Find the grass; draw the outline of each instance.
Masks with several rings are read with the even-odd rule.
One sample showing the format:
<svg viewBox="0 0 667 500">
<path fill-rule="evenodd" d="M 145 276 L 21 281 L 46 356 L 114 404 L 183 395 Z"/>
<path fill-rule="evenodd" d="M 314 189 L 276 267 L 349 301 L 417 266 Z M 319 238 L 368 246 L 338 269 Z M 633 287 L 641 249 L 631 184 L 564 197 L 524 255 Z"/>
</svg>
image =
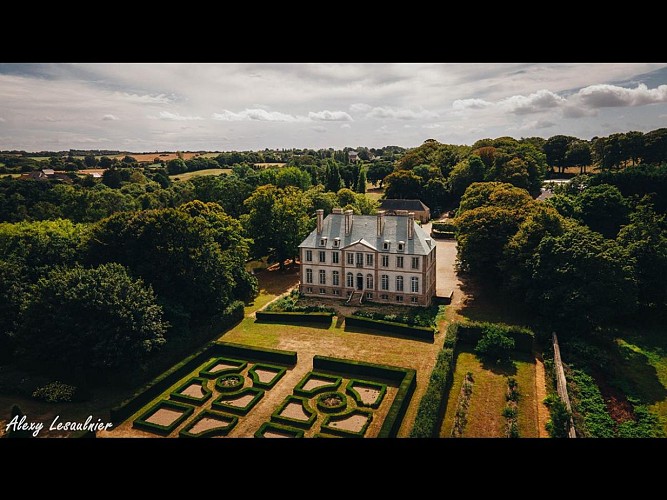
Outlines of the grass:
<svg viewBox="0 0 667 500">
<path fill-rule="evenodd" d="M 631 392 L 635 393 L 637 397 L 647 404 L 648 408 L 657 413 L 660 418 L 663 430 L 667 433 L 667 338 L 663 329 L 656 329 L 645 333 L 641 336 L 626 336 L 616 340 L 622 360 L 616 367 L 618 373 L 621 379 L 625 379 L 631 386 Z"/>
<path fill-rule="evenodd" d="M 224 173 L 228 174 L 231 173 L 231 169 L 223 169 L 220 168 L 216 169 L 206 169 L 178 174 L 168 176 L 173 180 L 186 181 L 196 177 L 211 175 L 219 175 Z"/>
<path fill-rule="evenodd" d="M 535 367 L 533 358 L 527 354 L 515 353 L 513 357 L 513 365 L 486 367 L 472 351 L 472 347 L 463 346 L 458 353 L 452 386 L 447 403 L 446 411 L 440 433 L 440 437 L 449 437 L 452 431 L 457 403 L 466 372 L 471 372 L 475 381 L 469 407 L 467 421 L 463 437 L 504 437 L 505 418 L 501 415 L 506 403 L 507 377 L 512 376 L 517 380 L 520 397 L 518 407 L 518 423 L 520 437 L 537 437 L 537 403 L 535 395 Z"/>
</svg>

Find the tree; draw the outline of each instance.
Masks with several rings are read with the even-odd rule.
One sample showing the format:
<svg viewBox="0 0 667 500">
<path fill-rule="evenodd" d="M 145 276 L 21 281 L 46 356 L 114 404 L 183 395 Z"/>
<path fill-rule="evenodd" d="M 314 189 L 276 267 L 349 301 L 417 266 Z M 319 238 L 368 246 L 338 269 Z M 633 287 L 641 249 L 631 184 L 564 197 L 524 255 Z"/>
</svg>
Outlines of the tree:
<svg viewBox="0 0 667 500">
<path fill-rule="evenodd" d="M 523 218 L 530 210 L 535 202 L 526 190 L 515 187 L 508 183 L 492 182 L 482 182 L 480 183 L 474 183 L 467 188 L 461 200 L 459 208 L 459 215 L 468 210 L 480 207 L 489 206 L 495 206 L 515 211 Z"/>
<path fill-rule="evenodd" d="M 625 248 L 632 259 L 634 264 L 634 273 L 637 280 L 639 303 L 649 306 L 663 307 L 667 298 L 667 224 L 664 215 L 657 215 L 647 196 L 630 216 L 630 223 L 621 229 L 618 236 L 618 240 L 621 246 Z"/>
<path fill-rule="evenodd" d="M 507 333 L 505 329 L 497 325 L 490 324 L 484 327 L 482 332 L 482 336 L 476 345 L 474 350 L 477 355 L 483 359 L 499 363 L 509 361 L 511 353 L 515 346 L 515 341 Z"/>
<path fill-rule="evenodd" d="M 307 172 L 296 167 L 284 167 L 279 169 L 276 176 L 276 185 L 281 188 L 285 188 L 289 186 L 293 186 L 303 190 L 308 189 L 311 185 L 311 177 Z"/>
<path fill-rule="evenodd" d="M 366 192 L 366 185 L 367 181 L 366 170 L 363 166 L 361 166 L 357 180 L 355 191 L 358 193 L 365 194 Z"/>
<path fill-rule="evenodd" d="M 421 177 L 408 170 L 399 170 L 389 175 L 385 179 L 385 198 L 390 199 L 421 199 Z"/>
<path fill-rule="evenodd" d="M 518 229 L 520 221 L 516 211 L 506 209 L 495 206 L 484 206 L 465 211 L 454 220 L 457 228 L 458 254 L 458 261 L 461 269 L 475 275 L 483 275 L 490 279 L 499 278 L 499 265 L 502 259 L 504 247 Z"/>
<path fill-rule="evenodd" d="M 343 182 L 342 180 L 338 163 L 333 160 L 329 160 L 326 162 L 325 185 L 325 189 L 334 193 L 339 191 L 342 187 Z"/>
<path fill-rule="evenodd" d="M 579 208 L 581 220 L 589 227 L 593 230 L 602 234 L 608 238 L 615 238 L 621 226 L 626 222 L 628 213 L 628 206 L 627 202 L 617 187 L 606 184 L 601 184 L 584 190 L 577 198 L 577 204 Z"/>
<path fill-rule="evenodd" d="M 548 165 L 553 168 L 558 168 L 560 173 L 562 174 L 567 163 L 566 158 L 567 151 L 569 146 L 576 138 L 570 136 L 556 135 L 548 139 L 543 146 L 543 150 L 546 156 L 546 160 Z"/>
<path fill-rule="evenodd" d="M 298 253 L 298 246 L 311 228 L 312 224 L 307 212 L 308 206 L 308 197 L 299 189 L 292 187 L 284 189 L 279 189 L 274 186 L 268 185 L 258 188 L 244 203 L 248 213 L 242 217 L 242 223 L 246 232 L 255 242 L 253 251 L 256 258 L 267 256 L 273 261 L 279 263 L 281 269 L 284 268 L 285 259 L 295 258 Z"/>
<path fill-rule="evenodd" d="M 48 277 L 39 281 L 26 306 L 17 338 L 28 356 L 47 365 L 69 371 L 80 370 L 84 373 L 130 366 L 143 360 L 166 343 L 164 335 L 169 325 L 162 320 L 162 309 L 156 302 L 155 296 L 150 288 L 145 286 L 142 280 L 132 279 L 122 265 L 112 263 L 88 269 L 78 266 L 71 268 L 60 268 L 51 272 Z"/>
<path fill-rule="evenodd" d="M 94 168 L 97 164 L 98 163 L 97 159 L 94 155 L 90 154 L 84 157 L 84 163 L 87 169 L 88 168 Z"/>
<path fill-rule="evenodd" d="M 642 163 L 657 164 L 667 162 L 667 128 L 660 128 L 647 133 L 644 136 L 644 147 Z"/>
<path fill-rule="evenodd" d="M 99 161 L 98 163 L 98 167 L 106 169 L 111 167 L 113 163 L 112 159 L 106 156 L 102 156 Z"/>
<path fill-rule="evenodd" d="M 634 167 L 640 160 L 643 155 L 644 147 L 644 133 L 637 131 L 630 131 L 622 135 L 621 140 L 621 148 L 623 152 L 623 156 L 625 160 L 631 160 Z"/>
<path fill-rule="evenodd" d="M 433 215 L 439 215 L 451 201 L 447 185 L 445 181 L 442 177 L 438 177 L 429 180 L 423 187 L 422 196 L 422 200 L 430 209 Z"/>
<path fill-rule="evenodd" d="M 580 173 L 586 173 L 586 167 L 592 163 L 592 154 L 590 145 L 585 141 L 574 141 L 569 144 L 566 154 L 565 160 L 567 165 L 570 166 L 580 167 Z"/>
<path fill-rule="evenodd" d="M 168 161 L 166 165 L 167 171 L 169 175 L 175 175 L 183 173 L 187 171 L 187 166 L 184 161 L 180 158 L 176 158 Z"/>
<path fill-rule="evenodd" d="M 346 188 L 342 188 L 344 189 L 339 190 L 337 194 L 338 202 L 339 206 L 344 207 L 347 205 L 354 204 L 356 199 L 355 194 L 352 190 Z"/>
<path fill-rule="evenodd" d="M 570 429 L 571 415 L 567 408 L 566 404 L 556 395 L 549 395 L 545 401 L 545 403 L 549 408 L 551 417 L 546 426 L 548 432 L 551 438 L 568 438 Z"/>
<path fill-rule="evenodd" d="M 120 170 L 116 168 L 108 168 L 103 172 L 102 179 L 102 183 L 107 186 L 113 189 L 118 189 L 121 185 L 122 179 Z"/>
<path fill-rule="evenodd" d="M 452 170 L 448 179 L 449 191 L 455 200 L 459 200 L 467 188 L 472 184 L 476 182 L 480 182 L 484 180 L 486 167 L 482 159 L 478 155 L 473 155 L 468 158 L 458 163 Z"/>
<path fill-rule="evenodd" d="M 533 257 L 534 265 L 533 277 L 527 296 L 530 304 L 549 320 L 561 334 L 570 335 L 576 332 L 584 332 L 603 324 L 608 324 L 634 310 L 637 302 L 637 289 L 632 267 L 627 254 L 614 240 L 610 240 L 584 226 L 574 224 L 558 236 L 545 236 L 539 244 Z"/>
<path fill-rule="evenodd" d="M 369 181 L 375 186 L 377 186 L 379 182 L 379 187 L 382 188 L 383 186 L 384 180 L 387 176 L 393 172 L 393 168 L 389 162 L 374 162 L 368 167 L 367 176 Z"/>
<path fill-rule="evenodd" d="M 122 163 L 129 166 L 137 164 L 137 160 L 134 157 L 127 155 L 126 156 L 125 155 L 121 161 L 121 163 Z"/>
</svg>

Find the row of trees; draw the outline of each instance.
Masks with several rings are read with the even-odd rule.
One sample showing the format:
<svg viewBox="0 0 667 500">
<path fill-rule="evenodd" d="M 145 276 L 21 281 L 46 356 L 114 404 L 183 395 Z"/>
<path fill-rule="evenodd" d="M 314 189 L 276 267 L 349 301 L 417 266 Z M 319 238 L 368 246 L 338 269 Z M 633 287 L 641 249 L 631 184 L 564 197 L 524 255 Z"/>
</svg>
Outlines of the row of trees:
<svg viewBox="0 0 667 500">
<path fill-rule="evenodd" d="M 576 196 L 558 197 L 546 203 L 535 201 L 528 192 L 506 183 L 487 182 L 472 184 L 463 195 L 456 222 L 460 267 L 472 275 L 495 281 L 540 313 L 552 326 L 565 335 L 611 323 L 636 311 L 637 307 L 664 308 L 667 295 L 667 227 L 664 216 L 656 212 L 648 196 L 639 200 L 627 200 L 614 186 L 602 185 L 585 189 Z"/>
</svg>

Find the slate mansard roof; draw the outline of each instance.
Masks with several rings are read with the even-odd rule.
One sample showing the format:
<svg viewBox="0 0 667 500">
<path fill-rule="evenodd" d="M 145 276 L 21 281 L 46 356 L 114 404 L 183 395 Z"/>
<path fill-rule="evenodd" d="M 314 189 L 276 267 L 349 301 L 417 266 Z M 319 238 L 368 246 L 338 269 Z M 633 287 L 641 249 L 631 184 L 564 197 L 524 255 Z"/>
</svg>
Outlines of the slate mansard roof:
<svg viewBox="0 0 667 500">
<path fill-rule="evenodd" d="M 420 211 L 426 211 L 430 209 L 420 201 L 422 200 L 414 199 L 410 200 L 406 199 L 385 199 L 380 201 L 379 209 L 386 210 L 397 210 Z"/>
<path fill-rule="evenodd" d="M 323 233 L 318 235 L 315 228 L 298 247 L 300 248 L 325 249 L 342 249 L 359 242 L 383 253 L 406 255 L 427 255 L 435 245 L 432 241 L 430 247 L 426 241 L 428 237 L 419 225 L 413 222 L 413 239 L 408 239 L 407 229 L 408 217 L 404 216 L 384 216 L 384 231 L 381 237 L 377 237 L 377 216 L 352 215 L 352 229 L 349 236 L 345 236 L 345 215 L 331 213 L 323 220 Z M 391 242 L 389 251 L 382 250 L 385 239 Z M 406 244 L 404 251 L 398 252 L 398 241 L 402 241 Z M 319 246 L 319 239 L 324 237 L 328 239 L 325 246 Z M 336 237 L 340 238 L 340 247 L 334 247 L 334 241 Z"/>
</svg>

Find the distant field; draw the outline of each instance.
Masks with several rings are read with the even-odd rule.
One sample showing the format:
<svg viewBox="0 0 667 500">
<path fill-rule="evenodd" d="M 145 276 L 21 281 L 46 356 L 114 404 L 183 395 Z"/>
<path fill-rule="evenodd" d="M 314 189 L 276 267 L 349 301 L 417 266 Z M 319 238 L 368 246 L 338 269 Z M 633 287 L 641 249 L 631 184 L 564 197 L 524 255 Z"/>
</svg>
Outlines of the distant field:
<svg viewBox="0 0 667 500">
<path fill-rule="evenodd" d="M 372 183 L 368 182 L 366 186 L 366 196 L 371 199 L 376 201 L 380 199 L 383 195 L 384 193 L 384 189 L 376 188 L 374 187 Z"/>
<path fill-rule="evenodd" d="M 211 175 L 219 175 L 225 173 L 231 173 L 232 169 L 206 169 L 202 170 L 168 176 L 173 180 L 186 181 L 191 179 L 195 177 Z"/>
<path fill-rule="evenodd" d="M 287 164 L 285 163 L 255 163 L 256 166 L 264 168 L 273 167 L 281 167 Z"/>
<path fill-rule="evenodd" d="M 155 158 L 159 158 L 162 161 L 167 161 L 178 158 L 178 155 L 175 151 L 170 153 L 160 153 L 162 154 L 153 153 L 141 154 L 125 153 L 118 155 L 112 157 L 121 159 L 125 156 L 128 155 L 134 158 L 139 162 L 150 162 L 152 163 Z M 181 153 L 183 159 L 187 160 L 199 155 L 198 153 L 186 152 Z"/>
</svg>

